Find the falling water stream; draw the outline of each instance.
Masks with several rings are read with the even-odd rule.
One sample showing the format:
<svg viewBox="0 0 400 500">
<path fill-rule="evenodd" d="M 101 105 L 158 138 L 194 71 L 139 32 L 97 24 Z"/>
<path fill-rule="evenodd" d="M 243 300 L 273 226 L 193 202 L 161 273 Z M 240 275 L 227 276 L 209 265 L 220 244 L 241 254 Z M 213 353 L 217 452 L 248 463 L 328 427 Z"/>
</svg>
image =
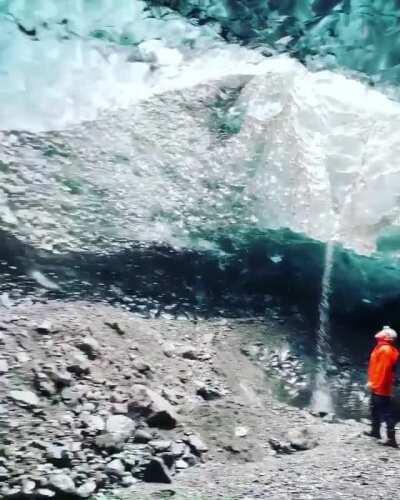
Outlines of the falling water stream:
<svg viewBox="0 0 400 500">
<path fill-rule="evenodd" d="M 326 244 L 324 271 L 323 272 L 321 298 L 319 306 L 319 321 L 317 335 L 317 355 L 318 363 L 315 381 L 315 387 L 312 399 L 312 409 L 318 412 L 333 413 L 333 403 L 327 375 L 327 369 L 331 363 L 332 357 L 330 342 L 330 317 L 329 306 L 332 271 L 334 262 L 335 244 L 333 239 Z"/>
<path fill-rule="evenodd" d="M 332 273 L 334 265 L 335 253 L 335 245 L 340 239 L 340 234 L 348 208 L 351 208 L 351 203 L 357 190 L 364 183 L 366 172 L 366 163 L 368 152 L 368 143 L 370 139 L 376 131 L 376 122 L 367 131 L 364 139 L 363 152 L 360 159 L 360 166 L 358 175 L 354 184 L 348 190 L 344 197 L 340 210 L 336 212 L 336 216 L 333 222 L 333 235 L 326 244 L 324 260 L 324 266 L 321 285 L 321 297 L 318 310 L 318 324 L 316 350 L 317 356 L 317 367 L 311 404 L 312 409 L 317 412 L 326 413 L 333 413 L 334 407 L 331 388 L 329 383 L 328 372 L 329 367 L 332 366 L 331 334 L 330 311 L 330 304 Z"/>
</svg>

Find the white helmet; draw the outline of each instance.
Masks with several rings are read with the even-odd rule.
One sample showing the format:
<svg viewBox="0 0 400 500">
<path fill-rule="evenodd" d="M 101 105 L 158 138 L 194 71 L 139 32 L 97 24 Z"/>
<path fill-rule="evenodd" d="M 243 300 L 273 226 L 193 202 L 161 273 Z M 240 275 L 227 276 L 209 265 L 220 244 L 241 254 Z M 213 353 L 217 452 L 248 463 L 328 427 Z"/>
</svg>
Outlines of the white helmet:
<svg viewBox="0 0 400 500">
<path fill-rule="evenodd" d="M 397 333 L 395 330 L 388 326 L 384 326 L 381 331 L 378 332 L 375 336 L 376 339 L 386 338 L 392 340 L 396 340 L 397 338 Z"/>
</svg>

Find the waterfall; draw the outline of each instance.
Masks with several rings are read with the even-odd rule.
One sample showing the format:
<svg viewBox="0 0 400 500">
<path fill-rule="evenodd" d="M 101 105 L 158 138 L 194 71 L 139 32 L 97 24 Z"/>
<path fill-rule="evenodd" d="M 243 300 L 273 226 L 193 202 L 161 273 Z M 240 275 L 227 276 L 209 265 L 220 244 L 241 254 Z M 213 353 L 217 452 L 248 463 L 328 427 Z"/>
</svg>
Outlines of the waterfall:
<svg viewBox="0 0 400 500">
<path fill-rule="evenodd" d="M 319 306 L 319 321 L 317 335 L 317 342 L 316 346 L 318 361 L 318 365 L 315 383 L 315 388 L 312 399 L 312 407 L 314 411 L 329 413 L 333 413 L 333 403 L 327 375 L 327 370 L 331 362 L 332 357 L 330 343 L 330 301 L 331 281 L 334 259 L 335 242 L 331 239 L 326 246 L 324 268 L 322 280 L 322 285 L 321 298 Z"/>
</svg>

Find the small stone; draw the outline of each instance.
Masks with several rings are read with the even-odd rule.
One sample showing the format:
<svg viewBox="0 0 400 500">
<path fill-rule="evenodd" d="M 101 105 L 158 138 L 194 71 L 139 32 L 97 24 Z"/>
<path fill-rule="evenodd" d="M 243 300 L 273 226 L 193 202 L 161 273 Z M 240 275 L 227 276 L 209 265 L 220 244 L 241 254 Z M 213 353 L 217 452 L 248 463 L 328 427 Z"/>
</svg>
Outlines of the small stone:
<svg viewBox="0 0 400 500">
<path fill-rule="evenodd" d="M 14 390 L 9 393 L 10 398 L 14 400 L 15 401 L 20 402 L 32 407 L 36 407 L 40 405 L 40 401 L 36 394 L 30 391 L 24 390 L 18 391 L 20 390 Z"/>
<path fill-rule="evenodd" d="M 149 371 L 151 371 L 151 369 L 150 365 L 140 360 L 137 360 L 133 362 L 133 368 L 140 372 L 141 373 L 145 373 Z"/>
<path fill-rule="evenodd" d="M 105 469 L 106 473 L 114 475 L 121 476 L 125 473 L 125 467 L 121 460 L 117 459 L 114 459 L 106 465 Z"/>
<path fill-rule="evenodd" d="M 49 481 L 49 485 L 57 491 L 64 493 L 74 494 L 76 491 L 74 482 L 72 478 L 68 475 L 63 473 L 55 474 L 50 476 Z"/>
<path fill-rule="evenodd" d="M 22 364 L 27 362 L 31 360 L 30 356 L 24 351 L 20 351 L 22 352 L 18 352 L 15 356 L 15 358 L 17 362 Z"/>
<path fill-rule="evenodd" d="M 169 483 L 167 484 L 173 483 L 169 473 L 168 469 L 164 463 L 160 458 L 155 457 L 150 460 L 150 462 L 145 466 L 143 478 L 145 482 L 154 483 Z"/>
<path fill-rule="evenodd" d="M 179 349 L 179 354 L 185 359 L 194 360 L 198 360 L 199 358 L 199 354 L 195 347 L 193 346 L 185 346 Z"/>
<path fill-rule="evenodd" d="M 247 428 L 242 426 L 239 426 L 235 428 L 235 436 L 238 437 L 243 437 L 247 436 L 248 432 L 248 430 Z"/>
<path fill-rule="evenodd" d="M 69 454 L 69 450 L 64 446 L 50 445 L 46 451 L 46 458 L 49 462 L 58 467 L 63 468 L 70 467 L 71 461 Z"/>
<path fill-rule="evenodd" d="M 128 412 L 128 407 L 127 403 L 114 403 L 111 408 L 113 413 L 117 415 L 119 414 L 122 415 L 126 415 Z"/>
<path fill-rule="evenodd" d="M 8 360 L 2 359 L 0 359 L 0 374 L 4 374 L 8 372 L 9 368 L 7 361 Z"/>
<path fill-rule="evenodd" d="M 27 495 L 31 494 L 34 490 L 36 486 L 36 483 L 33 481 L 29 479 L 24 479 L 22 482 L 22 493 L 25 495 Z"/>
<path fill-rule="evenodd" d="M 204 400 L 209 401 L 219 399 L 223 397 L 222 393 L 216 388 L 206 384 L 200 386 L 197 390 L 197 395 L 201 396 Z"/>
<path fill-rule="evenodd" d="M 49 321 L 45 321 L 36 327 L 36 331 L 41 334 L 49 334 L 55 332 L 55 331 L 51 322 Z"/>
<path fill-rule="evenodd" d="M 78 497 L 85 498 L 89 498 L 96 491 L 97 487 L 96 483 L 93 481 L 89 480 L 81 485 L 77 490 L 76 493 Z"/>
<path fill-rule="evenodd" d="M 41 497 L 48 498 L 52 498 L 56 496 L 55 492 L 49 489 L 45 488 L 39 488 L 37 491 L 37 495 L 40 499 Z"/>
<path fill-rule="evenodd" d="M 105 322 L 105 326 L 106 325 L 112 329 L 118 334 L 122 336 L 123 334 L 124 336 L 126 332 L 125 331 L 117 322 Z"/>
<path fill-rule="evenodd" d="M 137 482 L 137 478 L 136 480 L 131 474 L 125 474 L 121 479 L 121 483 L 124 487 L 128 487 L 131 486 Z"/>
<path fill-rule="evenodd" d="M 5 467 L 1 466 L 0 467 L 0 481 L 3 481 L 8 479 L 9 477 L 9 473 L 7 469 Z"/>
<path fill-rule="evenodd" d="M 50 379 L 54 382 L 59 390 L 63 388 L 71 385 L 73 379 L 71 373 L 70 373 L 64 369 L 58 369 L 53 366 L 45 368 L 45 370 Z"/>
</svg>

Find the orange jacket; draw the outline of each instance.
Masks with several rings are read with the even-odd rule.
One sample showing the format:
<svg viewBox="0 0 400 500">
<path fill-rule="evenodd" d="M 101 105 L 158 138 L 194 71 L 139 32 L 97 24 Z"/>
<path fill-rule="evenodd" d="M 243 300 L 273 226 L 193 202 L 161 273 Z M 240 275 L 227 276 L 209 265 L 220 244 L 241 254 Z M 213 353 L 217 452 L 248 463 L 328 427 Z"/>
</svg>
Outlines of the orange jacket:
<svg viewBox="0 0 400 500">
<path fill-rule="evenodd" d="M 395 379 L 395 372 L 396 364 L 399 358 L 399 351 L 390 340 L 380 339 L 371 354 L 369 362 L 368 373 L 368 380 L 371 391 L 375 394 L 383 396 L 391 396 L 393 392 L 393 388 Z"/>
</svg>

